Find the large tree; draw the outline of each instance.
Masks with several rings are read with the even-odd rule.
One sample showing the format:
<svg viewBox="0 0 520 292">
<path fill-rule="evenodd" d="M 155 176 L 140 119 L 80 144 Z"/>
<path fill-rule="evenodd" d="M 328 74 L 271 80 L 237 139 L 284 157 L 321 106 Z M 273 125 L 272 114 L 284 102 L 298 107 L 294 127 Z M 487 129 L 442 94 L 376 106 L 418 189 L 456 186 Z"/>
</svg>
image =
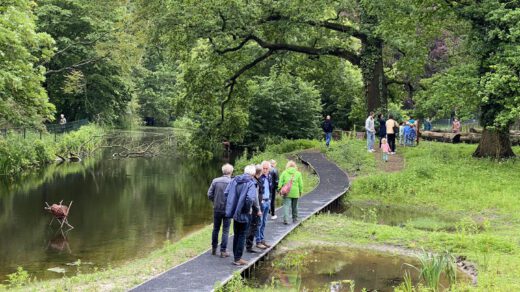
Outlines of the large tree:
<svg viewBox="0 0 520 292">
<path fill-rule="evenodd" d="M 40 0 L 36 12 L 39 18 L 38 25 L 39 30 L 50 34 L 56 41 L 57 51 L 53 58 L 42 64 L 48 69 L 45 73 L 47 79 L 45 85 L 51 101 L 55 104 L 59 112 L 64 114 L 71 120 L 85 118 L 111 123 L 122 118 L 128 110 L 128 104 L 131 98 L 132 80 L 130 76 L 133 66 L 139 62 L 134 60 L 139 43 L 134 34 L 125 22 L 129 15 L 125 1 L 112 0 L 108 1 L 96 0 Z"/>
<path fill-rule="evenodd" d="M 40 125 L 44 121 L 51 118 L 55 108 L 49 101 L 46 93 L 42 86 L 44 79 L 44 67 L 39 65 L 49 59 L 53 53 L 53 40 L 48 34 L 36 32 L 35 17 L 32 11 L 34 2 L 25 0 L 0 1 L 0 126 L 5 124 L 18 125 Z"/>
<path fill-rule="evenodd" d="M 157 40 L 168 43 L 174 56 L 182 59 L 202 38 L 211 44 L 213 54 L 220 56 L 222 62 L 221 66 L 227 66 L 231 74 L 227 76 L 224 85 L 229 92 L 222 103 L 226 104 L 233 96 L 240 79 L 252 69 L 277 55 L 288 52 L 310 56 L 317 60 L 325 55 L 345 60 L 362 68 L 364 78 L 367 108 L 371 111 L 386 104 L 386 84 L 383 69 L 383 40 L 378 37 L 375 31 L 377 27 L 377 19 L 364 9 L 364 1 L 347 1 L 343 2 L 331 1 L 220 1 L 214 0 L 197 2 L 187 1 L 161 1 L 162 10 L 168 13 L 157 20 Z"/>
</svg>

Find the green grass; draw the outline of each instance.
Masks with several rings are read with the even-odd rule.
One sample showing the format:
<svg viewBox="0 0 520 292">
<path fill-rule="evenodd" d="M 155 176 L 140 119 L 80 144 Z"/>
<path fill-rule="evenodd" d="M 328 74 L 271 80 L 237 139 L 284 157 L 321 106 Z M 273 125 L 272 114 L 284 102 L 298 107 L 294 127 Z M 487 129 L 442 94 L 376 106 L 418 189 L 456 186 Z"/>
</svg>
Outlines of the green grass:
<svg viewBox="0 0 520 292">
<path fill-rule="evenodd" d="M 370 157 L 362 157 L 361 161 L 367 161 L 365 175 L 354 181 L 348 196 L 351 201 L 395 206 L 400 208 L 421 209 L 432 215 L 430 220 L 424 218 L 415 222 L 411 221 L 403 227 L 376 224 L 371 220 L 351 219 L 342 214 L 323 214 L 312 218 L 292 233 L 282 244 L 282 248 L 291 249 L 321 245 L 341 246 L 342 245 L 399 247 L 419 252 L 423 249 L 428 252 L 441 253 L 448 251 L 454 255 L 466 256 L 468 261 L 475 263 L 478 269 L 478 286 L 471 286 L 468 282 L 457 283 L 451 290 L 458 291 L 520 291 L 520 198 L 520 161 L 517 159 L 499 162 L 483 159 L 475 159 L 470 156 L 477 145 L 455 145 L 430 142 L 423 142 L 417 147 L 397 150 L 405 157 L 405 167 L 403 171 L 395 173 L 385 173 L 376 170 Z M 438 219 L 449 215 L 451 221 L 455 217 L 454 228 L 448 231 L 439 228 L 425 228 L 439 225 Z M 328 154 L 329 159 L 335 159 L 340 166 L 348 171 L 352 164 L 342 157 L 336 156 L 343 150 L 331 148 L 338 153 Z M 364 145 L 361 141 L 346 141 L 359 155 L 363 153 Z M 520 154 L 520 148 L 516 147 L 515 152 Z"/>
</svg>

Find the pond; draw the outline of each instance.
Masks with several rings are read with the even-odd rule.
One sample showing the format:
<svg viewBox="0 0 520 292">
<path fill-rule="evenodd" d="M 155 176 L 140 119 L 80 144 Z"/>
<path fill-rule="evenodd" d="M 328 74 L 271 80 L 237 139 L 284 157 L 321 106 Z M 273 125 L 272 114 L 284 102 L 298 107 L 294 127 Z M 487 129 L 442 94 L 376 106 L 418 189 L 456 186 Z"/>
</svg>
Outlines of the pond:
<svg viewBox="0 0 520 292">
<path fill-rule="evenodd" d="M 220 168 L 224 159 L 218 159 L 204 163 L 182 159 L 174 155 L 175 150 L 169 146 L 159 157 L 114 159 L 112 153 L 115 149 L 109 149 L 96 157 L 89 158 L 79 163 L 64 163 L 60 165 L 51 165 L 43 170 L 17 181 L 0 181 L 0 283 L 6 279 L 6 275 L 14 272 L 19 265 L 39 279 L 53 278 L 62 276 L 47 269 L 58 267 L 68 269 L 67 265 L 80 259 L 82 263 L 88 263 L 81 270 L 114 266 L 130 259 L 144 256 L 152 250 L 161 247 L 165 241 L 174 241 L 212 222 L 212 208 L 206 194 L 211 179 L 221 174 Z M 69 221 L 75 228 L 64 235 L 57 231 L 57 225 L 49 226 L 52 216 L 43 209 L 45 202 L 54 203 L 62 200 L 66 203 L 73 201 L 70 212 Z M 132 141 L 144 141 L 164 130 L 156 129 L 151 132 L 141 132 L 130 134 Z"/>
<path fill-rule="evenodd" d="M 351 284 L 355 291 L 360 291 L 364 288 L 368 291 L 392 291 L 403 282 L 403 278 L 406 272 L 410 275 L 413 285 L 417 285 L 419 281 L 417 270 L 409 265 L 420 267 L 417 259 L 413 257 L 397 255 L 375 251 L 343 247 L 317 247 L 303 250 L 299 249 L 275 255 L 273 259 L 265 262 L 252 275 L 248 285 L 258 288 L 267 287 L 292 291 L 351 291 Z M 469 279 L 465 274 L 457 273 L 460 279 Z M 441 284 L 447 286 L 447 279 L 442 279 Z"/>
</svg>

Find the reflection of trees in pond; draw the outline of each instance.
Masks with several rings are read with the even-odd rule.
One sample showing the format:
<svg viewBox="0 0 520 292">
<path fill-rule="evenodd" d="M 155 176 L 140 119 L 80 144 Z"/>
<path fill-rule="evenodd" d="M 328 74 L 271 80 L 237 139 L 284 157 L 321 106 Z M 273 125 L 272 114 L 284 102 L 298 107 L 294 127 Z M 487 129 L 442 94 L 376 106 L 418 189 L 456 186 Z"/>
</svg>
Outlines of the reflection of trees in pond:
<svg viewBox="0 0 520 292">
<path fill-rule="evenodd" d="M 158 157 L 144 158 L 113 159 L 106 152 L 95 159 L 89 158 L 78 164 L 74 163 L 50 166 L 40 173 L 36 173 L 20 180 L 16 186 L 0 185 L 0 232 L 11 236 L 0 236 L 0 261 L 5 264 L 0 267 L 0 282 L 4 275 L 11 272 L 10 267 L 22 265 L 32 274 L 42 278 L 38 271 L 45 271 L 50 267 L 79 259 L 102 264 L 110 263 L 115 264 L 122 260 L 129 259 L 162 245 L 165 240 L 175 240 L 211 221 L 212 215 L 211 205 L 206 194 L 211 179 L 220 175 L 220 163 L 213 161 L 203 164 L 175 158 L 172 151 Z M 49 215 L 43 210 L 44 202 L 60 202 L 74 201 L 73 208 L 68 221 L 76 228 L 67 234 L 67 243 L 72 249 L 72 254 L 58 251 L 62 247 L 67 249 L 64 241 L 60 242 L 49 234 Z"/>
</svg>

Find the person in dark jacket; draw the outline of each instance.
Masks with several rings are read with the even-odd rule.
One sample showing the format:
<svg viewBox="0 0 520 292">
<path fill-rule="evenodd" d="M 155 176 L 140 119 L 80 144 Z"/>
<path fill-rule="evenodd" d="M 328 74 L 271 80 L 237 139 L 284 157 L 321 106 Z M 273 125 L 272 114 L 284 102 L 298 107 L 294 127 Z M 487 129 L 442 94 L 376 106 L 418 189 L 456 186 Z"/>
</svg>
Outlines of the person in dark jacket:
<svg viewBox="0 0 520 292">
<path fill-rule="evenodd" d="M 322 128 L 325 134 L 326 146 L 328 148 L 332 137 L 333 127 L 333 126 L 330 115 L 327 115 L 325 120 L 322 125 Z"/>
<path fill-rule="evenodd" d="M 213 203 L 213 214 L 214 220 L 212 238 L 212 255 L 216 255 L 218 244 L 218 237 L 221 225 L 222 225 L 222 235 L 220 249 L 220 257 L 224 258 L 230 256 L 227 252 L 227 244 L 228 240 L 230 223 L 231 219 L 225 216 L 226 202 L 226 197 L 224 192 L 231 180 L 231 176 L 233 172 L 233 166 L 230 164 L 224 164 L 222 167 L 223 176 L 213 179 L 213 180 L 208 190 L 208 197 Z"/>
<path fill-rule="evenodd" d="M 261 174 L 259 178 L 259 201 L 262 214 L 260 222 L 256 236 L 256 247 L 261 249 L 265 249 L 271 246 L 265 241 L 265 237 L 264 233 L 271 204 L 271 191 L 273 188 L 270 174 L 271 166 L 270 161 L 263 161 L 261 164 Z"/>
<path fill-rule="evenodd" d="M 378 131 L 380 143 L 379 141 L 379 146 L 381 149 L 382 139 L 385 138 L 386 138 L 386 133 L 387 135 L 386 128 L 386 121 L 383 114 L 379 114 L 377 118 L 379 125 L 379 131 Z"/>
<path fill-rule="evenodd" d="M 229 184 L 224 193 L 227 199 L 226 204 L 226 218 L 233 218 L 233 229 L 234 233 L 233 244 L 233 251 L 234 259 L 233 264 L 241 266 L 247 265 L 247 261 L 242 258 L 246 236 L 251 219 L 252 207 L 257 199 L 257 191 L 253 176 L 254 177 L 256 173 L 256 169 L 254 165 L 249 165 L 245 167 L 244 174 L 235 177 Z"/>
<path fill-rule="evenodd" d="M 250 223 L 246 238 L 246 251 L 250 253 L 255 253 L 257 252 L 253 247 L 258 230 L 261 223 L 262 212 L 260 204 L 263 193 L 260 186 L 261 186 L 260 177 L 262 173 L 262 169 L 261 165 L 255 165 L 255 174 L 254 179 L 257 197 L 252 207 L 251 223 Z M 264 246 L 258 246 L 259 248 L 263 249 L 267 248 Z"/>
<path fill-rule="evenodd" d="M 270 176 L 271 176 L 272 188 L 270 191 L 271 199 L 271 206 L 270 208 L 271 220 L 275 220 L 278 218 L 277 217 L 275 213 L 275 209 L 276 205 L 275 204 L 276 194 L 278 190 L 279 174 L 277 167 L 276 169 L 277 162 L 274 160 L 270 160 L 271 165 Z"/>
</svg>

